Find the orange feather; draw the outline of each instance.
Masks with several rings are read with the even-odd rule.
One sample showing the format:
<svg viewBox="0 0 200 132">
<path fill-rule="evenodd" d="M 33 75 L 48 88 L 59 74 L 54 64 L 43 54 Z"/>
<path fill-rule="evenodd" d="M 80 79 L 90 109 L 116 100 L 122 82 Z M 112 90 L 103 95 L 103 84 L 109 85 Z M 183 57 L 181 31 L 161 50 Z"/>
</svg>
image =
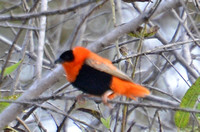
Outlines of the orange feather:
<svg viewBox="0 0 200 132">
<path fill-rule="evenodd" d="M 135 97 L 145 97 L 145 96 L 150 94 L 150 91 L 144 87 L 142 86 L 128 81 L 122 80 L 116 77 L 113 77 L 112 79 L 111 88 L 117 96 L 118 95 L 125 95 L 125 96 L 135 100 Z M 110 96 L 108 97 L 112 99 L 113 97 L 114 96 Z"/>
<path fill-rule="evenodd" d="M 92 52 L 85 48 L 81 47 L 75 47 L 72 51 L 68 51 L 65 53 L 63 53 L 59 59 L 65 71 L 67 76 L 67 80 L 73 84 L 81 90 L 86 91 L 90 94 L 97 94 L 101 93 L 101 91 L 97 93 L 95 92 L 99 90 L 98 88 L 96 91 L 94 89 L 98 87 L 96 84 L 100 84 L 104 83 L 104 76 L 110 78 L 108 77 L 112 77 L 108 84 L 103 84 L 102 87 L 104 87 L 102 92 L 106 94 L 105 100 L 108 98 L 112 99 L 118 95 L 123 95 L 128 97 L 132 99 L 135 99 L 135 97 L 145 97 L 145 96 L 150 94 L 150 91 L 144 87 L 140 85 L 133 83 L 133 81 L 124 73 L 118 69 L 112 64 L 110 60 L 103 58 L 100 56 Z M 109 91 L 107 90 L 112 90 L 113 93 L 109 94 L 105 91 Z M 83 80 L 90 82 L 86 84 L 82 82 Z M 89 68 L 91 70 L 85 71 Z M 91 73 L 95 74 L 97 75 L 92 75 Z M 90 79 L 89 81 L 86 79 Z"/>
</svg>

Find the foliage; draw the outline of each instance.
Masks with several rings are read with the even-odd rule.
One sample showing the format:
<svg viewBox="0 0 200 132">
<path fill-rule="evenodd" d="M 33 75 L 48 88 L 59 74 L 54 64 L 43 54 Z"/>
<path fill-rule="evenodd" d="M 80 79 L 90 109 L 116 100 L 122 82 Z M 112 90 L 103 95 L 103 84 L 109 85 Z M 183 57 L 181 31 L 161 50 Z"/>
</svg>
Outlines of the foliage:
<svg viewBox="0 0 200 132">
<path fill-rule="evenodd" d="M 25 107 L 18 107 L 14 103 L 10 104 L 15 109 L 7 109 L 6 114 L 0 114 L 0 130 L 2 124 L 6 125 L 15 123 L 16 115 L 20 113 L 21 122 L 16 125 L 16 130 L 21 129 L 24 131 L 30 127 L 30 131 L 63 131 L 73 126 L 84 131 L 119 131 L 152 131 L 156 130 L 161 131 L 196 131 L 197 128 L 196 121 L 200 119 L 200 113 L 194 114 L 196 119 L 190 116 L 191 112 L 188 113 L 176 111 L 179 107 L 180 97 L 184 96 L 180 106 L 184 110 L 189 108 L 191 109 L 200 110 L 200 106 L 197 102 L 197 97 L 199 93 L 197 86 L 193 86 L 185 93 L 189 86 L 184 82 L 194 83 L 194 80 L 200 76 L 199 60 L 200 56 L 199 25 L 199 4 L 197 0 L 189 1 L 173 0 L 175 1 L 147 0 L 85 0 L 81 1 L 67 0 L 56 0 L 52 1 L 42 0 L 4 0 L 0 2 L 0 43 L 0 69 L 2 68 L 4 60 L 9 60 L 9 65 L 14 61 L 19 63 L 6 67 L 3 77 L 13 73 L 20 64 L 19 57 L 25 61 L 19 72 L 0 81 L 0 87 L 2 96 L 1 100 L 14 100 L 16 99 L 5 95 L 14 89 L 14 93 L 22 93 L 20 100 L 29 102 L 32 99 L 30 104 Z M 133 100 L 126 100 L 119 94 L 110 104 L 115 107 L 111 110 L 101 102 L 101 98 L 93 97 L 87 99 L 94 103 L 88 103 L 84 106 L 77 106 L 76 97 L 81 93 L 66 81 L 66 77 L 60 67 L 53 63 L 62 52 L 76 46 L 83 46 L 116 63 L 117 67 L 129 76 L 133 78 L 134 83 L 143 85 L 151 90 L 151 96 L 144 99 L 137 99 L 137 103 Z M 93 117 L 92 120 L 84 119 L 77 117 L 76 110 L 80 113 L 86 113 Z M 0 103 L 0 111 L 4 110 L 10 103 Z M 109 118 L 103 118 L 103 115 L 109 115 Z M 9 121 L 7 118 L 9 113 L 15 113 L 9 116 Z M 123 111 L 125 104 L 127 109 Z M 51 122 L 51 125 L 47 124 L 47 121 Z M 176 125 L 182 127 L 177 129 Z M 32 121 L 27 121 L 31 117 Z M 47 2 L 46 6 L 42 5 Z M 15 84 L 16 88 L 12 88 Z"/>
<path fill-rule="evenodd" d="M 200 76 L 196 81 L 187 91 L 182 99 L 180 106 L 182 108 L 194 108 L 195 105 L 198 100 L 198 96 L 200 95 Z M 190 117 L 190 113 L 181 111 L 177 111 L 175 114 L 175 120 L 176 126 L 182 128 L 186 127 L 189 121 Z"/>
<path fill-rule="evenodd" d="M 159 28 L 158 26 L 154 26 L 150 28 L 147 30 L 145 25 L 145 28 L 144 28 L 140 26 L 140 27 L 137 28 L 135 32 L 132 32 L 128 33 L 129 36 L 138 38 L 145 37 L 150 37 L 154 35 L 158 32 Z"/>
<path fill-rule="evenodd" d="M 108 129 L 110 129 L 110 126 L 111 116 L 107 117 L 109 118 L 103 118 L 101 117 L 100 119 L 103 125 Z"/>
<path fill-rule="evenodd" d="M 22 61 L 21 59 L 18 63 L 17 61 L 17 63 L 5 68 L 4 75 L 5 76 L 9 75 L 14 71 L 15 71 Z M 10 103 L 6 102 L 0 102 L 0 113 L 8 106 L 9 106 Z M 15 100 L 20 96 L 18 95 L 10 95 L 12 96 L 7 96 L 2 98 L 2 99 L 9 100 Z M 0 72 L 1 74 L 1 70 Z"/>
<path fill-rule="evenodd" d="M 13 101 L 11 100 L 16 100 L 20 95 L 21 94 L 18 94 L 14 95 L 3 97 L 0 99 L 8 100 Z M 0 113 L 7 107 L 11 104 L 7 102 L 0 102 Z"/>
<path fill-rule="evenodd" d="M 4 77 L 11 74 L 14 70 L 15 71 L 22 61 L 21 59 L 18 63 L 17 61 L 17 63 L 5 68 L 4 75 Z M 1 69 L 0 72 L 1 74 Z"/>
</svg>

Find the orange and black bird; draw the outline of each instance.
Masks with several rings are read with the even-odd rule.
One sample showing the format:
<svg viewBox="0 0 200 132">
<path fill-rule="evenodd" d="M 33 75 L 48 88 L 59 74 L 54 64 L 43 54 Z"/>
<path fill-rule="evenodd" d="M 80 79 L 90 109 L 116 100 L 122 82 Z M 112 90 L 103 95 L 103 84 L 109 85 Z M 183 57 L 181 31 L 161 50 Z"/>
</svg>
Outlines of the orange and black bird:
<svg viewBox="0 0 200 132">
<path fill-rule="evenodd" d="M 150 94 L 150 91 L 144 87 L 140 85 L 133 83 L 133 81 L 124 73 L 115 67 L 110 60 L 103 58 L 100 56 L 83 47 L 76 47 L 72 50 L 69 50 L 64 52 L 60 56 L 54 63 L 58 63 L 62 64 L 67 76 L 67 79 L 72 85 L 85 93 L 92 95 L 99 96 L 101 96 L 103 101 L 106 105 L 107 101 L 107 98 L 112 99 L 118 95 L 123 95 L 127 97 L 135 100 L 135 97 L 145 97 L 145 96 Z"/>
</svg>

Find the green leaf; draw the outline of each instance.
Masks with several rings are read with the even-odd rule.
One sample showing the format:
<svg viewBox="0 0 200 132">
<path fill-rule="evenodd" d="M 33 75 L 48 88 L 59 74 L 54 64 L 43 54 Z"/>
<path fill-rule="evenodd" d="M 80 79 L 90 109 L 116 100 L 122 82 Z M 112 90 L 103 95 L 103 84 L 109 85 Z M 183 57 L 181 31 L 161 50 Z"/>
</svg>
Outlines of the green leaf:
<svg viewBox="0 0 200 132">
<path fill-rule="evenodd" d="M 15 100 L 21 95 L 19 94 L 15 95 L 13 95 L 4 97 L 1 99 L 10 100 Z M 0 114 L 8 105 L 9 107 L 10 103 L 4 102 L 0 102 Z"/>
<path fill-rule="evenodd" d="M 139 26 L 136 30 L 137 31 L 128 33 L 129 36 L 139 38 L 142 36 L 143 27 Z"/>
<path fill-rule="evenodd" d="M 3 74 L 4 77 L 10 74 L 17 69 L 17 68 L 22 61 L 21 59 L 19 62 L 8 67 L 7 66 L 4 72 L 4 76 Z M 0 72 L 1 74 L 1 69 Z"/>
<path fill-rule="evenodd" d="M 9 103 L 5 102 L 0 102 L 0 114 L 8 105 L 9 107 Z"/>
<path fill-rule="evenodd" d="M 104 126 L 108 129 L 110 129 L 110 123 L 111 117 L 110 115 L 107 119 L 103 118 L 100 118 L 101 121 Z"/>
<path fill-rule="evenodd" d="M 150 37 L 155 35 L 159 29 L 159 27 L 158 26 L 154 26 L 152 27 L 144 33 L 144 37 Z"/>
<path fill-rule="evenodd" d="M 182 108 L 194 108 L 195 105 L 197 100 L 198 100 L 198 96 L 200 95 L 200 76 L 196 81 L 188 90 L 182 99 L 180 106 Z M 190 113 L 181 111 L 177 111 L 175 114 L 175 123 L 177 127 L 182 128 L 186 127 L 189 121 L 190 115 Z"/>
<path fill-rule="evenodd" d="M 131 32 L 127 34 L 132 37 L 141 38 L 142 36 L 145 37 L 150 37 L 155 35 L 159 29 L 159 27 L 158 26 L 154 26 L 148 29 L 144 28 L 140 26 L 140 28 L 139 26 L 136 30 L 136 32 Z"/>
</svg>

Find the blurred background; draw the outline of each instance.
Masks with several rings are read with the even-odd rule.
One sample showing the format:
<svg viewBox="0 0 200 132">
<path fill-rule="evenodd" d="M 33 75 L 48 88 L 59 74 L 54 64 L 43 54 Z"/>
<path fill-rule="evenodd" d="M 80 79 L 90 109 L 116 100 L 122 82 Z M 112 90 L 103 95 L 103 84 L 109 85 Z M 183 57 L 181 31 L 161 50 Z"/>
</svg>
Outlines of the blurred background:
<svg viewBox="0 0 200 132">
<path fill-rule="evenodd" d="M 55 68 L 54 61 L 64 51 L 77 46 L 87 47 L 93 45 L 97 40 L 104 39 L 105 36 L 112 37 L 112 34 L 120 34 L 118 38 L 113 42 L 104 44 L 98 51 L 98 54 L 113 61 L 129 56 L 130 57 L 114 64 L 132 78 L 136 83 L 141 84 L 149 88 L 152 94 L 163 98 L 166 102 L 171 101 L 178 105 L 181 99 L 190 86 L 195 82 L 198 77 L 200 72 L 199 63 L 200 57 L 199 14 L 200 6 L 198 0 L 187 0 L 183 1 L 175 0 L 123 0 L 96 0 L 98 1 L 67 0 L 0 0 L 0 66 L 2 70 L 4 66 L 8 67 L 22 60 L 19 66 L 11 74 L 4 76 L 1 75 L 0 84 L 2 98 L 14 95 L 21 95 L 37 80 L 42 78 L 51 72 Z M 83 103 L 77 102 L 72 99 L 65 99 L 60 97 L 65 96 L 75 97 L 81 93 L 67 82 L 65 74 L 63 74 L 59 81 L 41 95 L 41 99 L 35 102 L 43 106 L 62 111 L 69 115 L 77 120 L 70 119 L 66 116 L 51 110 L 39 108 L 32 106 L 19 115 L 17 120 L 13 121 L 10 126 L 19 131 L 32 131 L 30 132 L 45 131 L 51 132 L 60 131 L 76 132 L 83 131 L 110 131 L 114 132 L 125 131 L 130 132 L 145 131 L 161 131 L 172 132 L 178 130 L 174 123 L 174 111 L 155 108 L 120 105 L 116 103 L 112 105 L 114 109 L 111 109 L 104 105 L 88 99 Z M 149 20 L 130 32 L 122 34 L 114 30 L 137 19 L 143 13 L 145 13 L 153 11 Z M 182 131 L 198 130 L 198 123 L 192 117 L 188 128 Z M 138 102 L 144 102 L 150 104 L 156 104 L 162 106 L 164 104 L 145 99 L 138 99 Z M 124 97 L 117 97 L 115 100 L 123 102 L 128 100 Z M 46 100 L 43 98 L 56 96 L 57 97 Z M 143 54 L 136 56 L 139 52 Z M 105 125 L 106 120 L 109 125 Z M 73 9 L 67 11 L 64 9 Z M 86 122 L 83 124 L 79 121 Z M 93 128 L 87 125 L 93 126 Z"/>
</svg>

